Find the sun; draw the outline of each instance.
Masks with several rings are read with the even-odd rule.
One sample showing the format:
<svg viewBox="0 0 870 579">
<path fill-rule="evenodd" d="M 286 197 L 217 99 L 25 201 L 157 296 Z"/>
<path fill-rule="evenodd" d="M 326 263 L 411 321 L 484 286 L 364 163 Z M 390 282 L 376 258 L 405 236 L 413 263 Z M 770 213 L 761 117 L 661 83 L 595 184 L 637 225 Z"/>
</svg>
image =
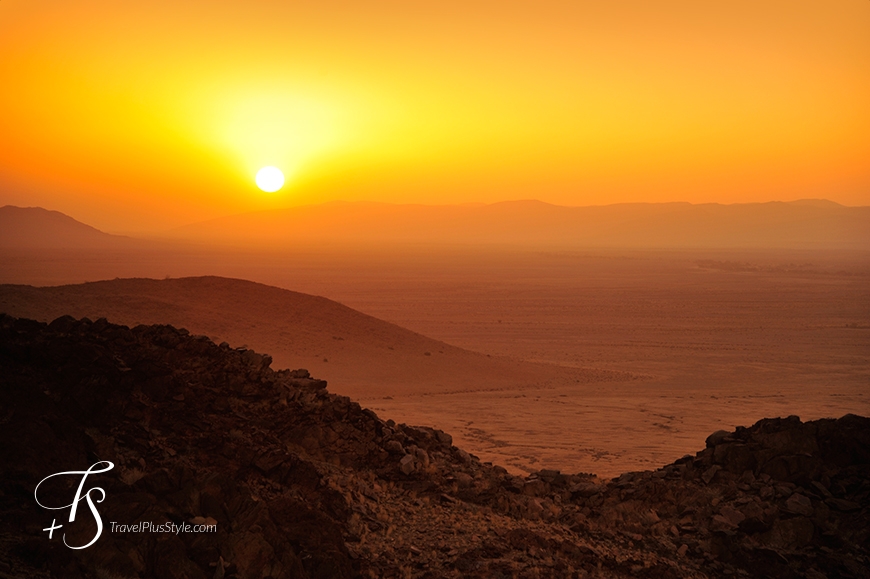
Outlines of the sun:
<svg viewBox="0 0 870 579">
<path fill-rule="evenodd" d="M 267 166 L 260 169 L 256 175 L 256 184 L 262 191 L 271 193 L 280 190 L 284 184 L 285 179 L 281 170 L 273 166 Z"/>
</svg>

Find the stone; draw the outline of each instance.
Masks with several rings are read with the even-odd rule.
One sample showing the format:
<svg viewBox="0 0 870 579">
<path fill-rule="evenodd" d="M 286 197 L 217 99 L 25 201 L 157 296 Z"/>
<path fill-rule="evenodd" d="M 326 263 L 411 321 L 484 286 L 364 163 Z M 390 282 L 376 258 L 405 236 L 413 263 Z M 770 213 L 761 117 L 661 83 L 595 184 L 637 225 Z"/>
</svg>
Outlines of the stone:
<svg viewBox="0 0 870 579">
<path fill-rule="evenodd" d="M 721 515 L 714 515 L 711 519 L 710 526 L 710 530 L 715 531 L 732 531 L 737 529 L 737 525 L 734 524 L 729 520 Z"/>
<path fill-rule="evenodd" d="M 264 366 L 267 357 L 260 354 L 252 350 L 245 350 L 241 355 L 243 361 L 252 368 L 259 370 Z M 271 364 L 271 358 L 269 358 L 269 364 Z"/>
<path fill-rule="evenodd" d="M 396 455 L 402 455 L 406 454 L 405 450 L 401 443 L 396 440 L 388 440 L 384 445 L 384 449 L 391 454 Z"/>
<path fill-rule="evenodd" d="M 544 511 L 544 508 L 542 500 L 538 498 L 533 498 L 528 501 L 526 513 L 526 517 L 530 519 L 535 520 L 539 519 Z"/>
<path fill-rule="evenodd" d="M 715 446 L 724 442 L 726 438 L 729 438 L 731 433 L 728 431 L 723 430 L 719 430 L 714 432 L 707 437 L 705 441 L 706 447 L 710 448 Z"/>
<path fill-rule="evenodd" d="M 806 484 L 811 480 L 811 475 L 818 468 L 819 461 L 808 454 L 792 454 L 788 455 L 780 455 L 776 456 L 761 466 L 760 472 L 770 475 L 772 479 L 779 481 Z"/>
<path fill-rule="evenodd" d="M 414 453 L 415 459 L 421 464 L 423 468 L 427 468 L 430 464 L 430 459 L 428 453 L 424 449 L 420 448 L 415 448 Z"/>
<path fill-rule="evenodd" d="M 713 465 L 702 473 L 702 479 L 706 484 L 710 484 L 713 480 L 717 473 L 721 470 L 721 466 L 717 465 Z"/>
<path fill-rule="evenodd" d="M 464 489 L 469 488 L 473 485 L 474 480 L 472 476 L 464 472 L 458 472 L 454 474 L 455 478 L 459 487 Z"/>
<path fill-rule="evenodd" d="M 545 481 L 538 479 L 533 479 L 525 482 L 523 486 L 522 493 L 529 496 L 543 496 L 549 492 L 549 486 Z"/>
<path fill-rule="evenodd" d="M 604 489 L 603 485 L 592 483 L 594 482 L 581 482 L 569 486 L 568 491 L 574 496 L 585 498 L 589 498 L 601 493 Z"/>
<path fill-rule="evenodd" d="M 780 519 L 775 522 L 770 530 L 758 537 L 760 542 L 776 549 L 794 549 L 803 547 L 807 545 L 812 541 L 815 530 L 814 524 L 809 519 L 801 517 L 787 519 Z"/>
<path fill-rule="evenodd" d="M 409 475 L 413 473 L 416 469 L 414 456 L 407 454 L 400 459 L 399 463 L 399 467 L 402 473 Z"/>
<path fill-rule="evenodd" d="M 809 517 L 813 516 L 813 508 L 811 499 L 799 493 L 793 493 L 787 500 L 785 506 L 786 511 L 791 513 Z"/>
<path fill-rule="evenodd" d="M 832 497 L 833 495 L 825 485 L 818 481 L 812 481 L 811 484 L 812 488 L 814 489 L 824 497 Z"/>
<path fill-rule="evenodd" d="M 829 498 L 824 501 L 830 508 L 843 512 L 853 512 L 861 509 L 861 504 L 856 502 L 837 498 Z"/>
<path fill-rule="evenodd" d="M 435 433 L 436 436 L 439 441 L 440 442 L 445 445 L 450 446 L 453 444 L 453 439 L 451 435 L 447 433 L 440 430 L 436 430 Z"/>
<path fill-rule="evenodd" d="M 735 474 L 741 474 L 747 471 L 751 471 L 755 469 L 757 465 L 757 459 L 756 454 L 750 446 L 740 443 L 722 443 L 714 447 L 713 457 L 713 461 L 717 464 L 721 465 L 725 470 Z"/>
<path fill-rule="evenodd" d="M 731 525 L 735 527 L 739 526 L 746 518 L 743 513 L 729 506 L 722 506 L 719 511 L 720 515 Z"/>
</svg>

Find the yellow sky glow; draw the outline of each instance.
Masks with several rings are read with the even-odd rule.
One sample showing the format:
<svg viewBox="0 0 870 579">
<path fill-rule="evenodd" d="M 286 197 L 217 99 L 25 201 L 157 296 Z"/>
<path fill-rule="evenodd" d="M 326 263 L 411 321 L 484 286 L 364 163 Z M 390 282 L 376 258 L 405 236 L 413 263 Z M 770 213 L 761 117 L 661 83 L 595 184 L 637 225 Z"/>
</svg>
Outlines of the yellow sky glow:
<svg viewBox="0 0 870 579">
<path fill-rule="evenodd" d="M 193 1 L 135 3 L 44 1 L 0 4 L 0 203 L 56 208 L 111 232 L 158 229 L 233 213 L 342 199 L 441 204 L 531 198 L 570 206 L 636 201 L 746 202 L 822 197 L 853 206 L 870 203 L 870 2 L 738 1 L 724 3 L 620 1 L 474 2 L 450 0 L 422 7 L 399 2 L 320 2 L 316 3 Z M 257 169 L 270 164 L 283 169 L 288 181 L 280 193 L 264 195 L 253 182 Z"/>
</svg>

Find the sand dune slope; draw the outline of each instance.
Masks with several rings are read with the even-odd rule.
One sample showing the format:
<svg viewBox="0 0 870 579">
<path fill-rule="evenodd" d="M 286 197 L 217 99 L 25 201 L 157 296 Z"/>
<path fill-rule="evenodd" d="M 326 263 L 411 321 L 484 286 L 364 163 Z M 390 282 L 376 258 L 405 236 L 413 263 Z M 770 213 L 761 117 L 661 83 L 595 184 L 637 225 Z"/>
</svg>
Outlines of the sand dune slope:
<svg viewBox="0 0 870 579">
<path fill-rule="evenodd" d="M 0 285 L 0 312 L 47 321 L 66 314 L 76 317 L 101 318 L 127 325 L 162 323 L 175 325 L 238 347 L 246 346 L 273 355 L 273 368 L 306 368 L 329 381 L 331 391 L 362 398 L 398 395 L 537 387 L 629 378 L 628 374 L 592 369 L 573 369 L 496 357 L 457 348 L 367 315 L 327 299 L 242 280 L 213 277 L 167 279 L 120 279 L 75 285 L 41 288 L 18 285 Z"/>
</svg>

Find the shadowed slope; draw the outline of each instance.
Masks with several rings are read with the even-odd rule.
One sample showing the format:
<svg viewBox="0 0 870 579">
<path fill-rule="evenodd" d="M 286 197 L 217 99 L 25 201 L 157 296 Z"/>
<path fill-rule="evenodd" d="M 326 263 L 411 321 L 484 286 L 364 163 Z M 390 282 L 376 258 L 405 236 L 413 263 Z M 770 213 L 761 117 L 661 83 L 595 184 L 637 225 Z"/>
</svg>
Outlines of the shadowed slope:
<svg viewBox="0 0 870 579">
<path fill-rule="evenodd" d="M 323 298 L 241 280 L 209 277 L 162 280 L 126 279 L 56 287 L 0 286 L 0 312 L 48 321 L 63 315 L 95 318 L 106 317 L 111 322 L 129 325 L 163 323 L 184 327 L 192 332 L 230 343 L 233 347 L 246 346 L 273 355 L 276 367 L 306 367 L 329 380 L 333 391 L 358 397 L 419 393 L 502 389 L 629 378 L 627 373 L 567 368 L 491 357 L 445 344 Z"/>
<path fill-rule="evenodd" d="M 627 577 L 653 579 L 745 577 L 785 578 L 868 577 L 867 497 L 870 492 L 870 419 L 853 415 L 803 423 L 796 417 L 760 420 L 751 427 L 712 433 L 703 450 L 654 471 L 630 472 L 606 483 L 594 476 L 543 469 L 521 478 L 455 447 L 450 433 L 427 427 L 398 424 L 329 391 L 304 371 L 272 371 L 269 358 L 250 350 L 240 352 L 169 326 L 124 327 L 63 317 L 47 325 L 0 315 L 0 517 L 0 576 L 26 579 L 130 577 L 260 579 L 266 570 L 275 579 L 357 579 L 362 577 L 436 579 Z M 77 482 L 65 468 L 100 467 L 86 481 L 101 490 L 98 510 L 80 508 L 77 518 L 39 507 L 68 504 Z M 130 525 L 188 524 L 185 531 L 129 531 Z M 59 519 L 63 538 L 46 536 L 44 526 Z M 93 538 L 93 546 L 77 551 L 63 545 L 83 545 Z M 106 522 L 98 536 L 96 513 Z"/>
</svg>

